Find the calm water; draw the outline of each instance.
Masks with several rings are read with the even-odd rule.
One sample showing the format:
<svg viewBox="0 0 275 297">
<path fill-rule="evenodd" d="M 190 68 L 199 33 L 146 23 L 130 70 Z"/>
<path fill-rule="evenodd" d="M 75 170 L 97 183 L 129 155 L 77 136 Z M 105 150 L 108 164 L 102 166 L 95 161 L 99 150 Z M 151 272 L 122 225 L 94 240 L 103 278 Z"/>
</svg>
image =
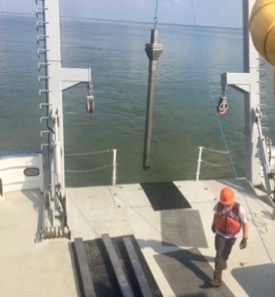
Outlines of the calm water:
<svg viewBox="0 0 275 297">
<path fill-rule="evenodd" d="M 215 106 L 221 93 L 220 84 L 220 74 L 224 72 L 242 72 L 242 31 L 237 29 L 215 28 L 199 28 L 180 26 L 159 25 L 159 40 L 165 47 L 158 64 L 155 95 L 153 133 L 150 169 L 146 171 L 142 169 L 147 83 L 148 59 L 143 48 L 150 38 L 151 24 L 141 24 L 61 19 L 62 65 L 66 67 L 92 67 L 96 109 L 93 117 L 87 114 L 85 108 L 87 91 L 85 85 L 80 85 L 64 93 L 65 154 L 101 151 L 114 148 L 118 149 L 118 183 L 195 179 L 198 153 L 198 146 L 224 151 L 228 146 L 233 162 L 233 166 L 226 155 L 205 153 L 203 157 L 206 161 L 222 165 L 216 168 L 202 164 L 201 179 L 228 177 L 234 177 L 234 167 L 240 177 L 244 172 L 243 153 L 243 96 L 232 89 L 228 89 L 229 110 L 225 117 L 216 117 Z M 39 107 L 40 100 L 38 95 L 39 85 L 37 78 L 39 74 L 37 67 L 35 18 L 30 17 L 0 15 L 0 112 L 1 134 L 0 153 L 39 150 L 41 142 L 40 131 L 43 127 L 39 121 L 41 114 Z M 110 183 L 111 167 L 102 170 L 86 173 L 66 173 L 66 186 L 78 186 Z M 102 154 L 82 157 L 66 157 L 66 171 L 91 170 L 111 163 L 111 154 Z M 274 104 L 272 94 L 268 99 L 269 108 L 267 112 L 270 137 L 275 133 L 270 120 L 274 120 Z M 267 81 L 271 80 L 271 70 L 267 68 Z"/>
</svg>

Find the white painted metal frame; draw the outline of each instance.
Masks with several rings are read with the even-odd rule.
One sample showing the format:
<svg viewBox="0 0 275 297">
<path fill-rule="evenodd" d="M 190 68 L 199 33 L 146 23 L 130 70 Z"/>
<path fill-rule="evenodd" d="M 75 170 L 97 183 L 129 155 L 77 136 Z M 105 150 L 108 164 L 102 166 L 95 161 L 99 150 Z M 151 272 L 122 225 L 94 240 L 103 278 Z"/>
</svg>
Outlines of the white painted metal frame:
<svg viewBox="0 0 275 297">
<path fill-rule="evenodd" d="M 243 0 L 243 38 L 244 42 L 243 46 L 244 58 L 244 73 L 223 73 L 221 77 L 222 88 L 225 90 L 227 86 L 231 86 L 244 94 L 245 118 L 245 141 L 246 171 L 246 177 L 250 180 L 253 185 L 261 185 L 261 165 L 260 158 L 258 153 L 259 149 L 259 137 L 256 119 L 256 109 L 258 109 L 260 104 L 259 66 L 259 55 L 254 46 L 250 36 L 248 27 L 249 23 L 249 17 L 253 6 L 256 0 Z"/>
<path fill-rule="evenodd" d="M 55 134 L 52 133 L 52 136 L 50 146 L 53 151 L 52 157 L 50 162 L 51 178 L 51 192 L 53 197 L 55 196 L 56 186 L 61 192 L 63 198 L 65 195 L 65 180 L 64 149 L 64 138 L 63 115 L 63 110 L 62 91 L 63 91 L 81 82 L 91 83 L 91 69 L 81 69 L 61 68 L 60 35 L 59 8 L 59 1 L 53 0 L 45 0 L 45 20 L 46 50 L 46 62 L 48 65 L 48 93 L 49 115 L 53 122 L 53 129 Z"/>
</svg>

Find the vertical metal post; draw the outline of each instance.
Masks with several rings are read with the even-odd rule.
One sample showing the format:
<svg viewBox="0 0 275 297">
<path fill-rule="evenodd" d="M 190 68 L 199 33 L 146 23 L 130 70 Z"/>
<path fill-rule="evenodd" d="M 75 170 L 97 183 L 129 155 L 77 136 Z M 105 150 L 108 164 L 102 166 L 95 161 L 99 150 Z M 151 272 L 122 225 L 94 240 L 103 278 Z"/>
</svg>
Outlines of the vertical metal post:
<svg viewBox="0 0 275 297">
<path fill-rule="evenodd" d="M 201 159 L 203 147 L 199 147 L 199 153 L 197 163 L 197 167 L 196 178 L 196 182 L 197 180 L 198 182 L 200 173 Z"/>
<path fill-rule="evenodd" d="M 255 111 L 260 103 L 259 70 L 259 55 L 254 47 L 248 30 L 249 18 L 255 0 L 243 0 L 243 49 L 244 71 L 243 73 L 223 73 L 221 77 L 222 87 L 224 91 L 228 85 L 232 87 L 244 94 L 245 127 L 244 129 L 245 139 L 246 175 L 247 179 L 255 186 L 261 184 L 261 166 L 258 151 L 259 147 L 257 125 L 255 119 Z"/>
<path fill-rule="evenodd" d="M 115 186 L 116 185 L 117 173 L 116 174 L 117 167 L 116 158 L 117 154 L 117 150 L 115 148 L 113 151 L 113 164 L 112 169 L 113 167 L 112 180 L 112 186 Z"/>
<path fill-rule="evenodd" d="M 260 95 L 259 72 L 259 55 L 253 44 L 252 39 L 249 33 L 249 24 L 250 14 L 252 10 L 255 0 L 243 0 L 243 26 L 244 52 L 243 56 L 244 62 L 244 73 L 250 73 L 251 80 L 250 83 L 250 90 L 249 94 L 245 93 L 245 127 L 246 141 L 245 145 L 246 159 L 246 175 L 253 185 L 261 185 L 261 162 L 259 156 L 259 144 L 258 140 L 259 138 L 258 133 L 257 124 L 255 120 L 255 111 L 260 104 Z"/>
</svg>

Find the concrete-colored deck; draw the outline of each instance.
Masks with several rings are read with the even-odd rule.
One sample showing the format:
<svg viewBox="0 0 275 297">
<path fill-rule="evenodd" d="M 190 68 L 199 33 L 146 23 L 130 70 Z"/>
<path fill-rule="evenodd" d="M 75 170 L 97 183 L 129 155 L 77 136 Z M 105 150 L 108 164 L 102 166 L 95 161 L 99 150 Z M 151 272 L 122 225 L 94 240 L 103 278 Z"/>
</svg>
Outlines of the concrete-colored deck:
<svg viewBox="0 0 275 297">
<path fill-rule="evenodd" d="M 39 243 L 33 243 L 37 231 L 39 211 L 41 200 L 40 193 L 35 191 L 7 193 L 0 203 L 0 263 L 1 297 L 34 296 L 79 296 L 72 267 L 71 254 L 68 239 L 58 239 L 44 240 Z M 219 192 L 224 185 L 231 185 L 236 191 L 236 201 L 241 203 L 247 211 L 250 221 L 248 247 L 241 251 L 238 246 L 241 239 L 241 234 L 232 252 L 228 268 L 223 274 L 223 280 L 235 296 L 263 296 L 268 297 L 274 296 L 275 288 L 274 278 L 275 274 L 275 222 L 272 218 L 273 209 L 262 191 L 255 193 L 245 182 L 241 188 L 229 183 L 229 181 L 179 181 L 174 183 L 187 199 L 191 205 L 193 210 L 199 210 L 208 247 L 198 249 L 213 268 L 215 255 L 214 244 L 214 235 L 211 230 L 211 225 L 213 214 L 213 207 L 219 196 Z M 107 186 L 80 188 L 67 188 L 68 223 L 71 230 L 72 240 L 77 237 L 81 237 L 85 240 L 96 239 L 106 232 L 111 237 L 133 234 L 137 240 L 164 297 L 176 296 L 156 261 L 154 255 L 188 248 L 183 246 L 166 246 L 162 245 L 161 211 L 154 211 L 139 183 L 130 185 Z"/>
</svg>

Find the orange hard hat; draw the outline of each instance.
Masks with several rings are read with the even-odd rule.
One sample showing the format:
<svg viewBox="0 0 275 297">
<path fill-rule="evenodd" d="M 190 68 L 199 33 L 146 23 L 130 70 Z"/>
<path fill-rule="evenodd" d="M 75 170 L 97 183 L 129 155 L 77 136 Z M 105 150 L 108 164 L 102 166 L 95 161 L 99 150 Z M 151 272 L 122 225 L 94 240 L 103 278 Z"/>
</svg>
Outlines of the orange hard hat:
<svg viewBox="0 0 275 297">
<path fill-rule="evenodd" d="M 232 189 L 228 187 L 226 187 L 222 189 L 220 193 L 220 203 L 224 205 L 232 205 L 232 204 L 234 200 L 234 193 Z"/>
</svg>

